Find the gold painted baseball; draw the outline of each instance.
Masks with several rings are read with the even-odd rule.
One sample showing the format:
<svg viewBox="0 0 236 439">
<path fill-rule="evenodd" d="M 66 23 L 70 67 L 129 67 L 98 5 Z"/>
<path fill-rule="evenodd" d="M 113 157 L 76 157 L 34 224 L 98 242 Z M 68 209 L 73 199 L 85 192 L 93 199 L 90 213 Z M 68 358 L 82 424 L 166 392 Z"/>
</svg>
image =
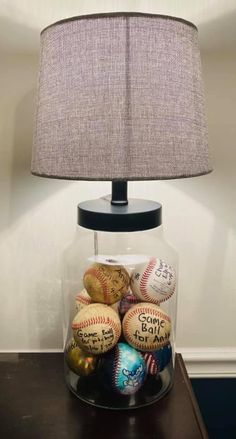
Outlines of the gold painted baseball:
<svg viewBox="0 0 236 439">
<path fill-rule="evenodd" d="M 118 341 L 121 333 L 121 323 L 118 315 L 112 308 L 106 305 L 95 303 L 87 306 L 77 313 L 72 323 L 72 327 L 75 341 L 81 349 L 90 354 L 98 355 L 106 352 L 113 348 Z"/>
<path fill-rule="evenodd" d="M 124 267 L 119 265 L 108 265 L 99 263 L 95 263 L 85 272 L 83 280 L 84 281 L 84 285 L 88 293 L 94 302 L 104 303 L 110 305 L 120 300 L 129 290 L 130 278 L 128 273 Z"/>
<path fill-rule="evenodd" d="M 139 350 L 144 351 L 152 351 L 157 350 L 168 343 L 171 331 L 171 320 L 167 313 L 157 305 L 147 302 L 142 302 L 131 307 L 127 312 L 124 317 L 122 324 L 123 333 L 126 340 L 130 345 Z"/>
<path fill-rule="evenodd" d="M 77 312 L 78 312 L 83 308 L 88 305 L 92 303 L 92 300 L 90 296 L 87 292 L 85 288 L 77 294 L 75 298 L 75 307 Z"/>
<path fill-rule="evenodd" d="M 82 376 L 86 376 L 91 374 L 96 369 L 98 362 L 98 357 L 86 353 L 78 346 L 73 337 L 66 343 L 65 354 L 65 358 L 68 365 L 71 370 L 75 373 Z"/>
</svg>

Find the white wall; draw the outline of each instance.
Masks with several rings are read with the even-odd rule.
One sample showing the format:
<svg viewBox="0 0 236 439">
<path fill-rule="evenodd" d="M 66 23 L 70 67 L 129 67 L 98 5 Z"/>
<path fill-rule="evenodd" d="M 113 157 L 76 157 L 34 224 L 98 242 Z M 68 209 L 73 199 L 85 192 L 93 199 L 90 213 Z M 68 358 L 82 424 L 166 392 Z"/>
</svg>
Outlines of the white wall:
<svg viewBox="0 0 236 439">
<path fill-rule="evenodd" d="M 43 179 L 31 176 L 30 169 L 34 99 L 37 74 L 37 56 L 2 53 L 0 71 L 0 266 L 0 351 L 58 349 L 62 347 L 60 272 L 59 262 L 62 249 L 73 236 L 76 225 L 76 205 L 82 200 L 98 197 L 109 192 L 110 183 L 72 182 Z M 163 205 L 166 236 L 180 253 L 180 278 L 177 335 L 177 345 L 185 354 L 187 359 L 199 352 L 208 359 L 206 352 L 225 351 L 231 360 L 235 354 L 236 327 L 235 323 L 236 307 L 236 221 L 235 198 L 236 176 L 235 170 L 236 150 L 235 146 L 236 132 L 235 114 L 236 102 L 236 61 L 235 52 L 214 52 L 203 54 L 203 62 L 211 147 L 213 151 L 215 172 L 200 178 L 163 182 L 135 182 L 130 184 L 130 195 L 160 201 Z"/>
</svg>

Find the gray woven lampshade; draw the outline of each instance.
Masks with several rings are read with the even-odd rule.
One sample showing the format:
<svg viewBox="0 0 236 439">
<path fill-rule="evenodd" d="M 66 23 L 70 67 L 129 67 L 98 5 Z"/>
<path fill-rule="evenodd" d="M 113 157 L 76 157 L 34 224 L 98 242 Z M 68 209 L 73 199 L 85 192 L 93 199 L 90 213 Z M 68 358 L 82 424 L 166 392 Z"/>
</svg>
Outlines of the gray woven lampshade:
<svg viewBox="0 0 236 439">
<path fill-rule="evenodd" d="M 133 13 L 119 13 L 117 14 L 101 14 L 77 17 L 59 22 L 45 29 L 41 34 L 41 48 L 40 69 L 32 163 L 32 173 L 41 176 L 70 179 L 101 180 L 125 179 L 130 180 L 179 178 L 200 175 L 212 171 L 209 161 L 200 58 L 197 29 L 193 24 L 177 18 L 156 15 Z"/>
</svg>

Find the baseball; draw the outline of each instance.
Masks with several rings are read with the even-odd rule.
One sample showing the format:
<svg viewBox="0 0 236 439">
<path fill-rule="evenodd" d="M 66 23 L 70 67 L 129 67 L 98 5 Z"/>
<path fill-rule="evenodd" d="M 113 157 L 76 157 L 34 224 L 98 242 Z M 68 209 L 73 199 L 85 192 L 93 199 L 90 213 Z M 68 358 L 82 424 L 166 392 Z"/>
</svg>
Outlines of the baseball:
<svg viewBox="0 0 236 439">
<path fill-rule="evenodd" d="M 76 343 L 73 337 L 66 343 L 65 354 L 65 358 L 68 365 L 71 370 L 75 373 L 82 376 L 86 376 L 94 372 L 97 366 L 99 357 L 86 354 Z"/>
<path fill-rule="evenodd" d="M 165 311 L 155 304 L 142 302 L 133 306 L 125 315 L 122 323 L 123 333 L 126 340 L 130 345 L 139 350 L 144 351 L 152 351 L 157 350 L 168 343 L 171 330 L 171 322 L 170 318 Z"/>
<path fill-rule="evenodd" d="M 119 303 L 118 308 L 118 310 L 121 318 L 122 320 L 124 316 L 129 309 L 135 304 L 139 303 L 139 299 L 137 299 L 137 297 L 132 294 L 128 294 L 122 298 Z"/>
<path fill-rule="evenodd" d="M 83 307 L 88 305 L 91 304 L 92 300 L 88 293 L 87 292 L 85 288 L 83 290 L 76 295 L 75 302 L 75 307 L 77 312 L 79 312 Z"/>
<path fill-rule="evenodd" d="M 128 291 L 130 282 L 130 278 L 128 273 L 124 267 L 119 265 L 110 265 L 95 263 L 85 272 L 83 280 L 84 281 L 84 285 L 88 293 L 94 302 L 104 303 L 110 305 L 120 300 Z"/>
<path fill-rule="evenodd" d="M 105 304 L 94 304 L 90 304 L 77 313 L 72 323 L 72 327 L 74 335 L 74 338 L 79 347 L 89 354 L 101 354 L 113 348 L 113 346 L 117 343 L 121 333 L 121 325 L 119 317 L 113 309 L 106 305 Z"/>
<path fill-rule="evenodd" d="M 167 345 L 156 351 L 142 353 L 146 364 L 147 369 L 147 373 L 151 375 L 155 375 L 159 373 L 170 363 L 172 355 L 172 349 L 170 343 L 167 344 Z"/>
<path fill-rule="evenodd" d="M 174 292 L 176 284 L 176 274 L 174 268 L 166 263 L 164 260 L 154 257 L 146 264 L 138 265 L 134 270 L 131 277 L 131 289 L 134 295 L 141 300 L 153 303 L 158 304 L 168 299 Z"/>
<path fill-rule="evenodd" d="M 115 302 L 114 304 L 108 306 L 111 308 L 119 315 L 119 302 Z"/>
<path fill-rule="evenodd" d="M 130 395 L 137 392 L 143 384 L 146 378 L 146 365 L 141 353 L 137 351 L 126 343 L 118 343 L 113 350 L 106 355 L 104 359 L 104 363 L 102 367 L 102 377 L 104 384 L 108 387 L 123 395 Z"/>
</svg>

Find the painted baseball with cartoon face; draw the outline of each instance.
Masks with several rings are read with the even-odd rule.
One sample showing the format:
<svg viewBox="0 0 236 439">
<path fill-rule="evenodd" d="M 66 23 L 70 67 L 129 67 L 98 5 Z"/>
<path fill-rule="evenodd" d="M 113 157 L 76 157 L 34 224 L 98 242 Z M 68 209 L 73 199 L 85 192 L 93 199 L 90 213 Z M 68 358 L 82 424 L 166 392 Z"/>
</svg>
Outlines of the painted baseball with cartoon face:
<svg viewBox="0 0 236 439">
<path fill-rule="evenodd" d="M 90 304 L 77 313 L 72 323 L 74 338 L 79 347 L 87 353 L 96 355 L 104 353 L 113 348 L 116 343 L 117 343 L 121 333 L 121 323 L 118 314 L 110 307 L 105 304 Z"/>
<path fill-rule="evenodd" d="M 170 318 L 166 312 L 158 306 L 154 304 L 146 302 L 142 302 L 132 307 L 125 315 L 122 324 L 123 334 L 127 342 L 136 349 L 143 351 L 154 351 L 159 349 L 168 343 L 171 331 L 171 322 Z"/>
<path fill-rule="evenodd" d="M 128 273 L 124 267 L 119 265 L 109 265 L 98 263 L 94 263 L 85 273 L 83 279 L 84 285 L 88 293 L 94 302 L 104 303 L 110 305 L 120 300 L 129 290 L 130 278 Z"/>
<path fill-rule="evenodd" d="M 130 395 L 137 392 L 143 384 L 146 378 L 146 365 L 141 353 L 125 343 L 118 343 L 111 352 L 105 355 L 103 366 L 101 367 L 102 371 L 102 379 L 106 387 L 113 390 L 122 395 Z"/>
<path fill-rule="evenodd" d="M 140 300 L 153 303 L 158 304 L 168 299 L 174 293 L 176 285 L 176 273 L 173 267 L 167 264 L 164 260 L 154 257 L 146 264 L 141 264 L 136 267 L 133 272 L 131 278 L 131 289 L 134 295 Z"/>
</svg>

